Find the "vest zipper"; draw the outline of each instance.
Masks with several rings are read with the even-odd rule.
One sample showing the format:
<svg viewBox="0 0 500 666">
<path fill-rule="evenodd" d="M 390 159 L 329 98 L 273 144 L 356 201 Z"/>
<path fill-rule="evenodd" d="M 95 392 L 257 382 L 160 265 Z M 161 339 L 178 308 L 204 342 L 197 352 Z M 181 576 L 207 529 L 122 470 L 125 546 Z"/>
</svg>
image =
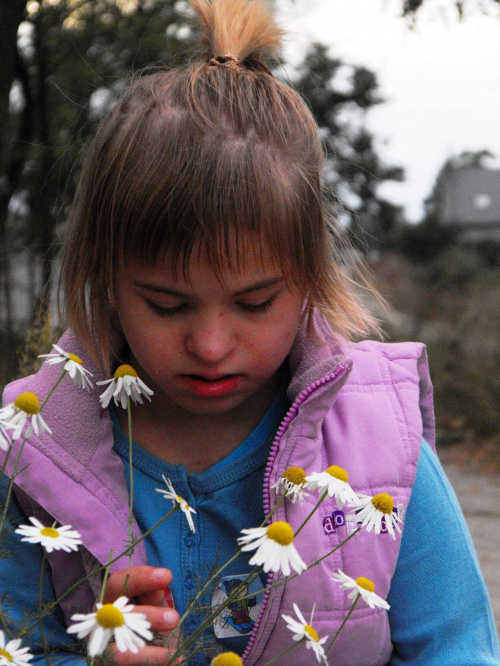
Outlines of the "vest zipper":
<svg viewBox="0 0 500 666">
<path fill-rule="evenodd" d="M 296 416 L 299 408 L 314 391 L 326 383 L 339 378 L 349 367 L 345 364 L 340 364 L 333 373 L 328 374 L 314 382 L 301 392 L 289 409 L 276 433 L 269 455 L 265 471 L 263 488 L 264 498 L 264 514 L 267 515 L 271 511 L 270 502 L 270 477 L 278 451 L 279 445 L 284 435 L 290 424 Z M 264 594 L 261 608 L 256 622 L 253 628 L 246 648 L 242 656 L 243 661 L 247 658 L 253 646 L 270 593 L 270 588 Z M 267 579 L 266 587 L 270 587 L 273 583 L 274 573 L 270 572 Z"/>
</svg>

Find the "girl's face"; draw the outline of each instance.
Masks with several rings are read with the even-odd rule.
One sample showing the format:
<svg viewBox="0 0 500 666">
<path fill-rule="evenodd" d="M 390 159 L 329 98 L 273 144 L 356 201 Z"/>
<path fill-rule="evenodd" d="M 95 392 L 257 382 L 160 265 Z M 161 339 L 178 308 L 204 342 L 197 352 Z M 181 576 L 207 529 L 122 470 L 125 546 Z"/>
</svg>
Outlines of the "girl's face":
<svg viewBox="0 0 500 666">
<path fill-rule="evenodd" d="M 281 272 L 272 259 L 269 251 L 264 248 L 261 261 L 250 255 L 243 270 L 237 273 L 225 269 L 222 287 L 203 255 L 191 261 L 188 281 L 183 278 L 180 270 L 174 279 L 170 261 L 159 261 L 153 268 L 130 261 L 119 271 L 113 291 L 113 301 L 139 374 L 155 390 L 154 402 L 161 401 L 164 407 L 194 415 L 218 415 L 241 407 L 247 410 L 262 411 L 269 403 L 276 391 L 280 368 L 288 355 L 300 323 L 304 297 L 290 291 Z"/>
</svg>

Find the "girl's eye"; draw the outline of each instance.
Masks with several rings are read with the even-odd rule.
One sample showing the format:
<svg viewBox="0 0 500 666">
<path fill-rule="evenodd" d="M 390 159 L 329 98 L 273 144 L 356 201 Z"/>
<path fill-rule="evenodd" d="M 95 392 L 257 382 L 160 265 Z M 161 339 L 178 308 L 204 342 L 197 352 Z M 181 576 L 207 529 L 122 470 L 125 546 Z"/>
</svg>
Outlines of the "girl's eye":
<svg viewBox="0 0 500 666">
<path fill-rule="evenodd" d="M 160 316 L 167 316 L 176 314 L 182 311 L 186 306 L 185 302 L 175 307 L 163 307 L 158 305 L 148 300 L 146 302 L 150 310 L 151 310 L 156 314 Z"/>
<path fill-rule="evenodd" d="M 263 302 L 255 304 L 247 303 L 239 303 L 240 308 L 247 312 L 256 313 L 262 313 L 268 310 L 272 305 L 275 299 L 276 294 L 270 297 L 270 298 Z"/>
</svg>

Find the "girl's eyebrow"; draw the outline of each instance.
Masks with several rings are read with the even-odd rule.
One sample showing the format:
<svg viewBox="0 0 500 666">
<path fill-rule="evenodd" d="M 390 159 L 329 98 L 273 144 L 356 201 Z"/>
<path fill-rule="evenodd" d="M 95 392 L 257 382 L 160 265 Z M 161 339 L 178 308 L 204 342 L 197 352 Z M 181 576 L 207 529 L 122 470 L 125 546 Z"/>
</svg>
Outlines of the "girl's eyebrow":
<svg viewBox="0 0 500 666">
<path fill-rule="evenodd" d="M 150 283 L 133 280 L 134 285 L 153 292 L 170 295 L 186 299 L 190 298 L 190 294 L 177 290 L 161 286 L 154 283 Z M 233 293 L 234 296 L 240 296 L 255 291 L 273 286 L 284 281 L 284 277 L 276 277 L 265 280 L 259 281 L 248 286 L 243 289 Z"/>
</svg>

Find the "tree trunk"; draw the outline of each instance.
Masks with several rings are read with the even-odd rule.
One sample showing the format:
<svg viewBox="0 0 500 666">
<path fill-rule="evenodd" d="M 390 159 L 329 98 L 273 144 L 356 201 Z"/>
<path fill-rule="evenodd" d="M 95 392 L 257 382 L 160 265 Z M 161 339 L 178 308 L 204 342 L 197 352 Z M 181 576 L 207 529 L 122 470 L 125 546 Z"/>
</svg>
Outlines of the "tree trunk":
<svg viewBox="0 0 500 666">
<path fill-rule="evenodd" d="M 9 129 L 9 97 L 12 84 L 15 78 L 17 47 L 17 34 L 19 25 L 24 18 L 25 0 L 0 0 L 0 61 L 1 65 L 0 72 L 0 172 L 3 177 L 7 162 Z"/>
<path fill-rule="evenodd" d="M 12 84 L 16 77 L 16 65 L 18 60 L 17 45 L 17 34 L 19 25 L 23 19 L 25 8 L 25 0 L 0 0 L 0 155 L 0 281 L 3 287 L 4 306 L 5 310 L 4 323 L 7 333 L 11 333 L 12 325 L 8 246 L 7 239 L 7 226 L 8 206 L 13 191 L 11 179 L 12 175 L 10 167 L 10 128 L 9 101 Z"/>
<path fill-rule="evenodd" d="M 32 212 L 36 238 L 42 262 L 42 283 L 37 310 L 35 316 L 44 318 L 49 310 L 51 301 L 53 283 L 52 274 L 53 261 L 56 253 L 54 240 L 55 218 L 53 206 L 55 200 L 54 185 L 54 175 L 52 171 L 54 167 L 52 134 L 48 110 L 47 70 L 48 58 L 47 50 L 42 27 L 39 19 L 34 21 L 35 33 L 35 44 L 37 64 L 37 101 L 36 105 L 38 140 L 41 151 L 38 172 L 38 186 Z"/>
</svg>

